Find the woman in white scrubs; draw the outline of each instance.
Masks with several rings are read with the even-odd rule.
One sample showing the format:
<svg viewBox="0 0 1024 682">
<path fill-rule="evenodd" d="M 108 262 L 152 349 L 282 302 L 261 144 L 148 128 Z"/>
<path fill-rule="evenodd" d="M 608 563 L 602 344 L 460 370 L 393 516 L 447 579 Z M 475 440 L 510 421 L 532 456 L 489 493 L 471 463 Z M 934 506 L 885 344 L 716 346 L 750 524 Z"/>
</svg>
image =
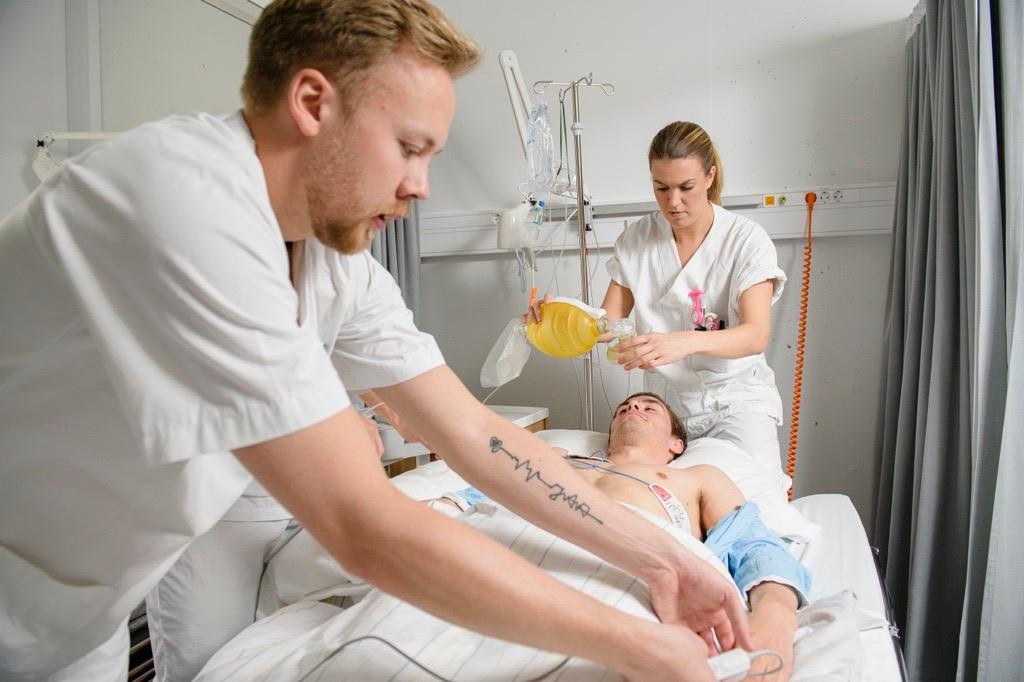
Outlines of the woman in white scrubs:
<svg viewBox="0 0 1024 682">
<path fill-rule="evenodd" d="M 654 192 L 660 210 L 629 225 L 615 243 L 614 256 L 606 263 L 611 280 L 602 305 L 611 320 L 634 314 L 638 335 L 620 345 L 619 363 L 627 370 L 640 369 L 645 371 L 645 389 L 663 395 L 677 413 L 685 416 L 684 424 L 688 437 L 714 436 L 733 442 L 770 470 L 781 471 L 777 431 L 783 409 L 772 371 L 762 355 L 770 336 L 770 308 L 781 294 L 786 277 L 778 266 L 775 248 L 763 227 L 720 206 L 723 177 L 722 164 L 707 132 L 694 122 L 673 122 L 656 134 L 649 148 L 649 162 Z"/>
</svg>

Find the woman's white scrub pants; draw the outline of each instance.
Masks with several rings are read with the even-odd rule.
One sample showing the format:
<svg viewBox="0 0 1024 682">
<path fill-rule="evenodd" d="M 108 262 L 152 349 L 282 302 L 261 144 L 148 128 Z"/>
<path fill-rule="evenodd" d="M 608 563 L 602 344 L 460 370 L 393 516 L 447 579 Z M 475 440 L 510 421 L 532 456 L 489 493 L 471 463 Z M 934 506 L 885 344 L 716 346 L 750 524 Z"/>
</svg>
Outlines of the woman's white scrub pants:
<svg viewBox="0 0 1024 682">
<path fill-rule="evenodd" d="M 775 418 L 765 414 L 745 412 L 729 415 L 715 422 L 703 433 L 687 433 L 688 438 L 694 438 L 708 436 L 728 441 L 736 445 L 769 471 L 783 473 L 778 436 L 778 425 Z"/>
</svg>

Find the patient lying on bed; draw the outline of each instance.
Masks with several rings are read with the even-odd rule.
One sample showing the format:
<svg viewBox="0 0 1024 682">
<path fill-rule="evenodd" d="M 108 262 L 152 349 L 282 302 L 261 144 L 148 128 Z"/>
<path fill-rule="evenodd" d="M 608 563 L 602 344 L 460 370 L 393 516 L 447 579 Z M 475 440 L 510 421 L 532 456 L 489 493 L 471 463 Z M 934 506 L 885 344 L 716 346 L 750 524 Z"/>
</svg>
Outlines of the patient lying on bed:
<svg viewBox="0 0 1024 682">
<path fill-rule="evenodd" d="M 757 505 L 746 501 L 732 481 L 716 467 L 702 465 L 680 470 L 665 466 L 685 450 L 685 436 L 677 417 L 657 395 L 638 393 L 618 405 L 610 426 L 607 458 L 565 454 L 585 479 L 619 502 L 665 518 L 704 543 L 725 564 L 741 592 L 748 598 L 751 609 L 751 626 L 757 648 L 774 650 L 784 657 L 783 675 L 772 679 L 788 679 L 792 664 L 793 639 L 796 628 L 796 609 L 806 603 L 810 587 L 810 574 L 789 552 L 784 543 L 768 530 L 759 519 Z M 470 488 L 446 496 L 447 500 L 463 509 L 483 498 L 476 489 Z M 755 668 L 773 668 L 774 660 L 764 657 Z"/>
<path fill-rule="evenodd" d="M 208 682 L 242 679 L 317 679 L 321 676 L 349 679 L 423 679 L 425 669 L 442 678 L 465 681 L 544 678 L 555 670 L 563 680 L 619 679 L 593 663 L 490 638 L 443 621 L 348 575 L 321 549 L 296 551 L 297 566 L 317 569 L 297 592 L 297 601 L 251 626 L 210 660 L 198 680 Z M 810 589 L 808 572 L 792 558 L 785 546 L 760 523 L 757 506 L 747 502 L 731 480 L 714 467 L 698 465 L 683 470 L 665 466 L 684 450 L 685 442 L 677 422 L 657 396 L 636 395 L 619 405 L 611 425 L 607 458 L 571 457 L 581 474 L 599 488 L 671 534 L 695 553 L 717 564 L 720 558 L 752 607 L 751 622 L 755 647 L 781 653 L 786 668 L 771 680 L 788 680 L 792 665 L 796 609 Z M 448 507 L 449 512 L 573 588 L 638 618 L 655 619 L 644 583 L 485 499 L 474 488 L 468 488 L 444 496 L 464 513 Z M 445 508 L 435 497 L 445 489 L 422 474 L 401 487 L 407 495 Z M 356 601 L 343 610 L 316 600 L 329 597 Z M 754 670 L 775 669 L 776 660 L 766 656 L 755 661 Z M 466 482 L 444 470 L 443 476 L 454 476 L 446 485 L 457 489 Z"/>
</svg>

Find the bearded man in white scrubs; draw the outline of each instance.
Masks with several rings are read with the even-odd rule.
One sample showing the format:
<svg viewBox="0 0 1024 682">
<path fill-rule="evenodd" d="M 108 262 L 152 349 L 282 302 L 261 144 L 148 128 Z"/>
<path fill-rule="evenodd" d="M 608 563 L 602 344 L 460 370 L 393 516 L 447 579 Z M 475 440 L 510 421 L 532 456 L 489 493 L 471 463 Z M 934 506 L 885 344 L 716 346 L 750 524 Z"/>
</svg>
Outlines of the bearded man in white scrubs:
<svg viewBox="0 0 1024 682">
<path fill-rule="evenodd" d="M 126 618 L 194 539 L 213 527 L 256 477 L 344 566 L 385 590 L 458 624 L 501 638 L 591 659 L 636 679 L 711 680 L 705 657 L 713 628 L 725 646 L 750 644 L 745 613 L 729 583 L 658 530 L 591 487 L 537 438 L 492 414 L 448 370 L 432 337 L 417 331 L 392 278 L 365 253 L 373 234 L 414 199 L 428 198 L 427 165 L 446 140 L 454 109 L 453 78 L 478 60 L 478 48 L 426 0 L 284 0 L 271 4 L 253 29 L 241 113 L 172 117 L 128 131 L 70 160 L 0 223 L 0 555 L 0 679 L 123 679 L 127 661 Z M 464 477 L 507 507 L 647 581 L 661 625 L 629 618 L 554 581 L 491 540 L 399 494 L 383 474 L 377 451 L 347 393 L 373 390 Z"/>
</svg>

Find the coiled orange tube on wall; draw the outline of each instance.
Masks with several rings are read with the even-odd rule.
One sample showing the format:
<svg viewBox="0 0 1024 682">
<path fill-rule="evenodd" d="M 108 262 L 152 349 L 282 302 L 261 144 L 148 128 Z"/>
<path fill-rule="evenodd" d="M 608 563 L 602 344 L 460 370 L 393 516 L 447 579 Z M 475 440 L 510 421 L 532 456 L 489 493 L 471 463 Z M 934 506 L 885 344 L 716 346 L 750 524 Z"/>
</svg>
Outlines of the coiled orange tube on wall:
<svg viewBox="0 0 1024 682">
<path fill-rule="evenodd" d="M 802 388 L 809 294 L 811 273 L 811 261 L 813 245 L 812 230 L 813 209 L 816 199 L 816 193 L 808 192 L 805 196 L 807 208 L 807 219 L 806 242 L 804 251 L 800 309 L 796 347 L 796 358 L 794 372 L 791 426 L 790 430 L 787 472 L 791 479 L 795 477 L 797 446 Z M 788 493 L 789 500 L 793 499 L 793 489 L 791 486 Z"/>
</svg>

